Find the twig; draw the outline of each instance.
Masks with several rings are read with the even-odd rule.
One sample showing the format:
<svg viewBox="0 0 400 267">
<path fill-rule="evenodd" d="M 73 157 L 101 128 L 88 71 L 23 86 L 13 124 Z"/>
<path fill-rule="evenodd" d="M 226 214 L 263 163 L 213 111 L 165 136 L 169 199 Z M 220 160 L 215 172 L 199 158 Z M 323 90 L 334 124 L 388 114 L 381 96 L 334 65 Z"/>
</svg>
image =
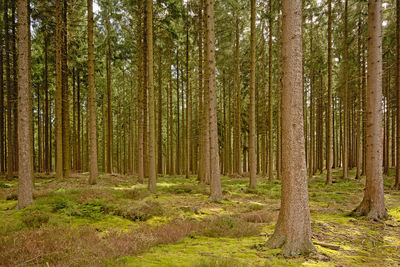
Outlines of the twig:
<svg viewBox="0 0 400 267">
<path fill-rule="evenodd" d="M 320 245 L 319 246 L 328 248 L 334 250 L 339 250 L 341 249 L 339 245 L 330 244 L 321 242 L 314 241 L 313 243 L 316 245 Z"/>
</svg>

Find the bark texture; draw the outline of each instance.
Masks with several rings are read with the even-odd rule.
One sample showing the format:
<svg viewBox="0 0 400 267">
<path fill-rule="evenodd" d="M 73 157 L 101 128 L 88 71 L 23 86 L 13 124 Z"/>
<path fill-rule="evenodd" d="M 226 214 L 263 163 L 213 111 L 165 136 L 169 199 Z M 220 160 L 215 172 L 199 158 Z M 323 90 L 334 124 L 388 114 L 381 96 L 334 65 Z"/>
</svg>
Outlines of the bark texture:
<svg viewBox="0 0 400 267">
<path fill-rule="evenodd" d="M 283 41 L 282 53 L 283 61 L 283 80 L 282 103 L 282 186 L 281 207 L 274 234 L 268 241 L 269 246 L 273 248 L 284 247 L 284 256 L 292 256 L 302 253 L 306 253 L 314 251 L 311 235 L 310 215 L 308 195 L 303 125 L 302 82 L 302 42 L 301 29 L 302 21 L 301 0 L 283 0 L 282 3 L 283 25 L 282 23 Z"/>
<path fill-rule="evenodd" d="M 31 73 L 29 55 L 29 41 L 30 35 L 29 33 L 28 0 L 18 0 L 17 4 L 18 26 L 18 110 L 18 133 L 19 131 L 18 140 L 19 176 L 18 199 L 18 209 L 21 209 L 29 205 L 31 205 L 33 197 L 32 193 L 33 189 L 33 162 L 32 111 L 32 96 L 30 78 Z"/>
<path fill-rule="evenodd" d="M 386 219 L 388 215 L 385 208 L 384 199 L 382 164 L 382 70 L 382 4 L 381 0 L 369 0 L 368 9 L 368 47 L 367 64 L 368 68 L 367 85 L 366 113 L 367 117 L 366 140 L 366 182 L 363 200 L 358 207 L 354 210 L 355 215 L 366 216 L 372 220 Z"/>
</svg>

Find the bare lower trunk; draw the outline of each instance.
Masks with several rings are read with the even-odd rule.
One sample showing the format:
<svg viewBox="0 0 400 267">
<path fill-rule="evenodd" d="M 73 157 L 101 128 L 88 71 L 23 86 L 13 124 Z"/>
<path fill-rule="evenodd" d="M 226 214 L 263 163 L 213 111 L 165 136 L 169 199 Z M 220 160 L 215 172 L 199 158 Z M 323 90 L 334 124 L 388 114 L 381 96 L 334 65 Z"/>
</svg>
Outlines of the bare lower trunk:
<svg viewBox="0 0 400 267">
<path fill-rule="evenodd" d="M 381 104 L 382 96 L 382 13 L 381 8 L 382 4 L 381 0 L 370 0 L 368 7 L 368 51 L 367 64 L 368 68 L 367 87 L 367 104 L 366 109 L 367 119 L 366 138 L 366 182 L 363 200 L 354 212 L 357 215 L 364 215 L 373 220 L 385 219 L 388 216 L 385 208 L 384 199 L 382 165 L 382 108 Z"/>
<path fill-rule="evenodd" d="M 301 0 L 282 0 L 283 22 L 282 28 L 283 32 L 283 45 L 282 49 L 283 63 L 283 84 L 282 105 L 283 109 L 282 116 L 282 187 L 281 207 L 274 234 L 268 241 L 269 246 L 273 248 L 284 247 L 284 256 L 293 256 L 298 254 L 311 252 L 315 250 L 312 243 L 311 236 L 310 213 L 308 200 L 307 173 L 305 157 L 303 123 L 302 92 L 302 72 L 302 47 L 301 26 L 302 22 L 301 15 Z"/>
<path fill-rule="evenodd" d="M 18 94 L 19 101 L 18 102 L 18 131 L 19 133 L 18 138 L 19 176 L 18 199 L 18 208 L 21 209 L 31 204 L 33 198 L 32 194 L 33 188 L 33 148 L 32 125 L 32 98 L 30 78 L 31 73 L 29 55 L 29 40 L 30 36 L 29 32 L 28 11 L 28 4 L 27 0 L 18 0 L 17 5 L 18 11 L 18 77 L 19 81 Z"/>
</svg>

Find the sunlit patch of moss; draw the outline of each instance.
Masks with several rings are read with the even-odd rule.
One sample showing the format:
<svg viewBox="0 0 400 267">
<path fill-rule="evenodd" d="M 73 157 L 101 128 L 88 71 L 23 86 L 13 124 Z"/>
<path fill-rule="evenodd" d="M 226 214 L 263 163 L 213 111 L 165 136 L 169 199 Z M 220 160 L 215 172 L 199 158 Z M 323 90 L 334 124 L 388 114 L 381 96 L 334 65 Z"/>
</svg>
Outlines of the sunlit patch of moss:
<svg viewBox="0 0 400 267">
<path fill-rule="evenodd" d="M 161 225 L 168 222 L 172 220 L 172 218 L 164 216 L 153 216 L 153 217 L 146 221 L 146 223 L 152 226 L 156 226 Z"/>
<path fill-rule="evenodd" d="M 390 209 L 388 212 L 389 215 L 392 216 L 392 217 L 395 221 L 400 222 L 400 207 L 397 207 Z"/>
</svg>

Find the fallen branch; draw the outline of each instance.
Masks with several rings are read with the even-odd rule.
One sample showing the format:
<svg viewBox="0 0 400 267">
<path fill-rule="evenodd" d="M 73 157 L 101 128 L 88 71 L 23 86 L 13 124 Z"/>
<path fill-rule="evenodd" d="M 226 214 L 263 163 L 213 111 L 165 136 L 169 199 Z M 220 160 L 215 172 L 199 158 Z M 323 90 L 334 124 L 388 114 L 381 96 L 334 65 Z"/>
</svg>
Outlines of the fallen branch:
<svg viewBox="0 0 400 267">
<path fill-rule="evenodd" d="M 314 241 L 313 243 L 316 245 L 318 245 L 322 247 L 328 248 L 334 250 L 339 250 L 341 249 L 339 245 L 330 244 L 321 242 Z"/>
</svg>

